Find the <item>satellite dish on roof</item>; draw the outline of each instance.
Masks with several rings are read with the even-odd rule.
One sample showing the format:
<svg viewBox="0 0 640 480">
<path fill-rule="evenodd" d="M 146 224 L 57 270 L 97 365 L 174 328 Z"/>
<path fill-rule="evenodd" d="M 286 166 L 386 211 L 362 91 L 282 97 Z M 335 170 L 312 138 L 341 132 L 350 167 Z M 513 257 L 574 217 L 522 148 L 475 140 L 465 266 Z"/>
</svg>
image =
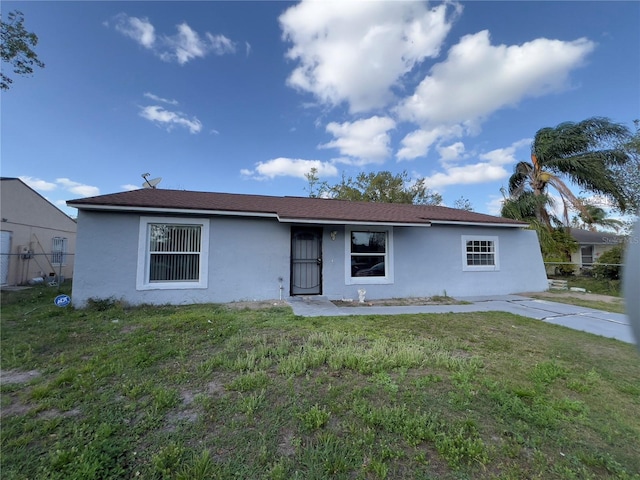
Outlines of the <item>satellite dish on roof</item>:
<svg viewBox="0 0 640 480">
<path fill-rule="evenodd" d="M 157 185 L 161 182 L 162 178 L 160 177 L 149 180 L 147 177 L 151 175 L 149 173 L 145 173 L 141 175 L 145 180 L 145 181 L 142 185 L 143 188 L 150 189 L 155 189 Z"/>
</svg>

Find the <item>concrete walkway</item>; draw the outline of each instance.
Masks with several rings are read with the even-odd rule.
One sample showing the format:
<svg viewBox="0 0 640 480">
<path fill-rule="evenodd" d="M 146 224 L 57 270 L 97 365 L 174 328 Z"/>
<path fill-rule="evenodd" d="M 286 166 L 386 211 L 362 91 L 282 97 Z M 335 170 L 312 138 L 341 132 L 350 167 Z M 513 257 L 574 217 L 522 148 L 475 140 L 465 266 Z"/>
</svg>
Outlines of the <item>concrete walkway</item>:
<svg viewBox="0 0 640 480">
<path fill-rule="evenodd" d="M 462 305 L 387 306 L 339 307 L 323 296 L 297 297 L 290 297 L 287 301 L 292 308 L 295 315 L 308 317 L 327 316 L 422 314 L 423 313 L 457 313 L 503 311 L 582 331 L 615 339 L 628 343 L 635 344 L 628 317 L 623 314 L 613 313 L 577 306 L 535 299 L 517 295 L 456 298 L 471 303 Z"/>
</svg>

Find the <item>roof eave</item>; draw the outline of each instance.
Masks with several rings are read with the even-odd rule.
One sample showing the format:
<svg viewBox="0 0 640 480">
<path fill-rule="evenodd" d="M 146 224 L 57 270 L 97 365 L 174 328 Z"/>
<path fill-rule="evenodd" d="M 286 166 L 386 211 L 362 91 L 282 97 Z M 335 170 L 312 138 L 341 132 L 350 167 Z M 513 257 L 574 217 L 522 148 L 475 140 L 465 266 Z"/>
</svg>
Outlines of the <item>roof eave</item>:
<svg viewBox="0 0 640 480">
<path fill-rule="evenodd" d="M 134 212 L 157 213 L 167 214 L 208 215 L 241 216 L 256 217 L 277 218 L 277 214 L 272 212 L 231 211 L 223 210 L 195 209 L 171 208 L 131 206 L 98 205 L 90 204 L 86 204 L 71 202 L 67 202 L 67 206 L 84 210 L 92 210 L 122 212 Z"/>
<path fill-rule="evenodd" d="M 409 222 L 395 222 L 370 220 L 366 221 L 361 220 L 337 219 L 315 219 L 293 218 L 277 218 L 282 223 L 296 223 L 311 224 L 334 225 L 370 225 L 383 226 L 406 227 L 431 227 L 431 222 L 419 222 L 415 223 Z"/>
<path fill-rule="evenodd" d="M 419 222 L 402 222 L 369 220 L 337 219 L 304 218 L 296 217 L 281 217 L 275 212 L 266 212 L 231 210 L 201 209 L 195 209 L 168 207 L 152 207 L 129 205 L 99 205 L 72 201 L 68 201 L 67 206 L 82 210 L 122 212 L 136 212 L 165 214 L 198 215 L 236 216 L 249 217 L 275 218 L 282 223 L 322 224 L 329 225 L 371 225 L 405 227 L 429 227 L 434 224 L 443 225 L 498 227 L 526 228 L 528 224 L 501 223 L 445 220 L 426 220 Z"/>
<path fill-rule="evenodd" d="M 516 224 L 512 223 L 504 223 L 482 222 L 463 221 L 441 220 L 432 220 L 431 224 L 452 225 L 476 226 L 493 227 L 499 227 L 522 228 L 527 228 L 528 224 L 524 223 L 520 223 Z"/>
</svg>

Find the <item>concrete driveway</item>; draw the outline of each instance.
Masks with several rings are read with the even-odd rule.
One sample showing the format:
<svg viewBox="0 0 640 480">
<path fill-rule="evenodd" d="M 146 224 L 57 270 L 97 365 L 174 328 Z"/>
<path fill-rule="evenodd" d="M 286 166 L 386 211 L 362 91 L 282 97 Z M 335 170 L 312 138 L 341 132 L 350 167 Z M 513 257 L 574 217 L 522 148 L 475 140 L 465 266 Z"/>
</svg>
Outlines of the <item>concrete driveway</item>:
<svg viewBox="0 0 640 480">
<path fill-rule="evenodd" d="M 287 301 L 296 315 L 308 317 L 323 316 L 382 315 L 432 313 L 457 313 L 503 311 L 586 332 L 634 344 L 635 342 L 628 317 L 624 314 L 612 313 L 589 308 L 535 299 L 518 295 L 507 295 L 503 296 L 473 297 L 456 298 L 471 303 L 460 305 L 385 306 L 339 307 L 324 297 L 307 297 L 306 296 L 290 297 Z"/>
</svg>

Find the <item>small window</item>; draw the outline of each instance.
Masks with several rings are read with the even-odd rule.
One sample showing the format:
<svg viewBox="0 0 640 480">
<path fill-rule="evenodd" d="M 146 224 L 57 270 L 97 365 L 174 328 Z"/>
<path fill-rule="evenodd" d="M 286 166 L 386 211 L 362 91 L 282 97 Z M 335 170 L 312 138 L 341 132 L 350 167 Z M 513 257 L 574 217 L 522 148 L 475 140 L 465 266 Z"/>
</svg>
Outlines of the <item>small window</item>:
<svg viewBox="0 0 640 480">
<path fill-rule="evenodd" d="M 498 237 L 480 236 L 462 236 L 463 254 L 463 270 L 468 271 L 494 271 L 499 270 L 498 241 Z"/>
<path fill-rule="evenodd" d="M 139 246 L 138 271 L 137 285 L 138 289 L 170 288 L 206 288 L 207 281 L 208 221 L 144 217 L 141 220 Z"/>
<path fill-rule="evenodd" d="M 67 247 L 67 237 L 54 237 L 52 240 L 51 264 L 57 266 L 62 265 L 66 265 Z"/>
<path fill-rule="evenodd" d="M 347 284 L 374 283 L 392 283 L 391 248 L 391 232 L 386 230 L 374 231 L 354 230 L 349 232 L 346 237 L 348 243 L 347 250 Z"/>
<path fill-rule="evenodd" d="M 581 249 L 581 264 L 584 266 L 592 266 L 593 262 L 593 245 L 589 245 L 591 246 L 582 246 Z"/>
</svg>

